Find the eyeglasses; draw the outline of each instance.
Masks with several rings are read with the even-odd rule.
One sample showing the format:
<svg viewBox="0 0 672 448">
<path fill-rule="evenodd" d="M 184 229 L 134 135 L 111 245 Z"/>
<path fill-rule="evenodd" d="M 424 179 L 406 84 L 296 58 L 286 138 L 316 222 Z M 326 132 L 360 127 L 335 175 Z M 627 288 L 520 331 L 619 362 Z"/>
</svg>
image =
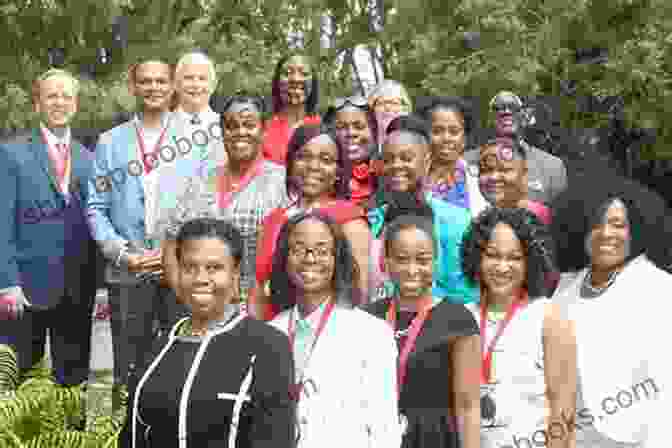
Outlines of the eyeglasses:
<svg viewBox="0 0 672 448">
<path fill-rule="evenodd" d="M 310 248 L 303 246 L 290 246 L 289 249 L 289 255 L 292 257 L 304 259 L 310 252 L 315 259 L 325 260 L 329 258 L 334 255 L 334 249 L 330 247 L 324 247 Z"/>
<path fill-rule="evenodd" d="M 337 111 L 343 108 L 348 105 L 351 105 L 358 108 L 364 109 L 368 109 L 368 100 L 360 95 L 355 96 L 347 97 L 340 97 L 335 99 L 333 103 L 333 108 L 337 110 Z"/>
<path fill-rule="evenodd" d="M 493 112 L 498 113 L 504 112 L 515 113 L 519 112 L 522 108 L 518 105 L 514 103 L 510 102 L 498 102 L 492 106 Z"/>
</svg>

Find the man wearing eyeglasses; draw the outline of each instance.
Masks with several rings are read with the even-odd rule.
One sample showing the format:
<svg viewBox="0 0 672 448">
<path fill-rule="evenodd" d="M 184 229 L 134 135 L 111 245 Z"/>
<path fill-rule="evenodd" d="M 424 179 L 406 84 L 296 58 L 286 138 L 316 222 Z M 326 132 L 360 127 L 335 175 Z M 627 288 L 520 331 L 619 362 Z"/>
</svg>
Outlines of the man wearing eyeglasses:
<svg viewBox="0 0 672 448">
<path fill-rule="evenodd" d="M 495 122 L 495 133 L 497 137 L 509 138 L 518 141 L 521 147 L 525 151 L 528 167 L 528 195 L 530 200 L 543 203 L 547 205 L 551 203 L 554 198 L 567 187 L 567 173 L 565 164 L 561 159 L 539 148 L 533 146 L 523 140 L 522 132 L 528 120 L 524 110 L 524 105 L 522 101 L 516 94 L 506 91 L 502 91 L 492 98 L 490 102 L 490 111 L 494 114 Z M 479 158 L 479 149 L 466 152 L 464 157 L 471 169 L 477 170 Z"/>
</svg>

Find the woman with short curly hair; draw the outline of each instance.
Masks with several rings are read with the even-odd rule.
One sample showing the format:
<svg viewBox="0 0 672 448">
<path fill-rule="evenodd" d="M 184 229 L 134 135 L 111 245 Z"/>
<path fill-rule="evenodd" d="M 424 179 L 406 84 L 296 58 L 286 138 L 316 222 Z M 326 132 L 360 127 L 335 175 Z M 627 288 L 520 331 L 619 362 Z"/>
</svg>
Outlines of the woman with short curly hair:
<svg viewBox="0 0 672 448">
<path fill-rule="evenodd" d="M 577 177 L 566 192 L 559 195 L 553 206 L 552 232 L 560 248 L 558 260 L 561 270 L 566 273 L 553 300 L 565 308 L 574 328 L 579 348 L 577 362 L 579 383 L 577 409 L 588 409 L 591 422 L 576 434 L 578 447 L 602 448 L 663 446 L 652 442 L 651 433 L 663 431 L 662 413 L 670 412 L 661 405 L 666 388 L 670 386 L 669 367 L 661 359 L 668 349 L 667 314 L 660 312 L 661 302 L 672 288 L 672 276 L 663 269 L 670 261 L 669 254 L 670 230 L 665 228 L 667 210 L 661 197 L 636 182 L 613 175 L 604 175 L 597 182 L 594 176 Z M 636 403 L 626 401 L 634 396 Z"/>
<path fill-rule="evenodd" d="M 466 305 L 480 323 L 482 362 L 480 375 L 481 391 L 481 440 L 483 448 L 493 448 L 503 446 L 522 446 L 523 440 L 536 444 L 542 435 L 547 446 L 569 447 L 570 438 L 566 436 L 551 442 L 547 435 L 561 422 L 563 415 L 574 415 L 575 349 L 568 323 L 561 317 L 559 309 L 546 297 L 545 279 L 548 273 L 554 271 L 553 246 L 547 229 L 531 212 L 518 208 L 504 209 L 493 207 L 486 210 L 474 220 L 464 237 L 461 251 L 463 271 L 470 281 L 480 286 L 480 303 Z"/>
</svg>

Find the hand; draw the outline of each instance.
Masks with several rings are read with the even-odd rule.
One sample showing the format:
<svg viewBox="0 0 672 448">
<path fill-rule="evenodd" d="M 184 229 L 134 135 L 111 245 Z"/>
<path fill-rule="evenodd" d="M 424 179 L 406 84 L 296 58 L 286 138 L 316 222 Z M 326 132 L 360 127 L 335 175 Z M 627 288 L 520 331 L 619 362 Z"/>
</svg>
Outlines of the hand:
<svg viewBox="0 0 672 448">
<path fill-rule="evenodd" d="M 14 287 L 16 288 L 11 288 L 6 292 L 0 295 L 0 320 L 18 320 L 22 317 L 26 307 L 29 306 L 29 302 L 20 287 Z"/>
<path fill-rule="evenodd" d="M 130 253 L 126 254 L 126 260 L 128 267 L 131 272 L 144 272 L 156 270 L 162 267 L 162 254 L 160 250 L 158 251 L 146 251 L 145 253 L 139 254 Z"/>
</svg>

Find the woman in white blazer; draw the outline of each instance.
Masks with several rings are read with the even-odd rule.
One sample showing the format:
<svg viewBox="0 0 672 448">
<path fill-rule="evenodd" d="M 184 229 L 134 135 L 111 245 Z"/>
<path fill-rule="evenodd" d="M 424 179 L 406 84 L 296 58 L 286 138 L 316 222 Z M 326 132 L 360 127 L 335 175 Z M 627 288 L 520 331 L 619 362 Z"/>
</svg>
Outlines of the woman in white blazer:
<svg viewBox="0 0 672 448">
<path fill-rule="evenodd" d="M 316 212 L 308 212 L 291 217 L 281 230 L 275 255 L 270 285 L 272 303 L 279 312 L 271 324 L 288 334 L 296 362 L 296 388 L 291 395 L 297 400 L 298 448 L 329 447 L 399 447 L 401 442 L 401 429 L 398 417 L 396 389 L 396 348 L 392 331 L 385 323 L 352 305 L 353 285 L 357 284 L 357 269 L 349 245 L 341 232 L 329 218 Z"/>
<path fill-rule="evenodd" d="M 566 309 L 576 335 L 578 376 L 576 424 L 576 446 L 595 448 L 655 448 L 669 445 L 669 435 L 664 435 L 668 427 L 670 375 L 669 371 L 669 318 L 665 311 L 672 284 L 672 276 L 663 269 L 669 262 L 670 231 L 664 226 L 666 209 L 663 200 L 654 193 L 633 181 L 616 176 L 603 174 L 596 183 L 594 175 L 574 179 L 568 190 L 560 194 L 554 203 L 551 229 L 559 251 L 558 263 L 562 272 L 575 272 L 574 276 L 566 275 L 553 300 Z"/>
</svg>

